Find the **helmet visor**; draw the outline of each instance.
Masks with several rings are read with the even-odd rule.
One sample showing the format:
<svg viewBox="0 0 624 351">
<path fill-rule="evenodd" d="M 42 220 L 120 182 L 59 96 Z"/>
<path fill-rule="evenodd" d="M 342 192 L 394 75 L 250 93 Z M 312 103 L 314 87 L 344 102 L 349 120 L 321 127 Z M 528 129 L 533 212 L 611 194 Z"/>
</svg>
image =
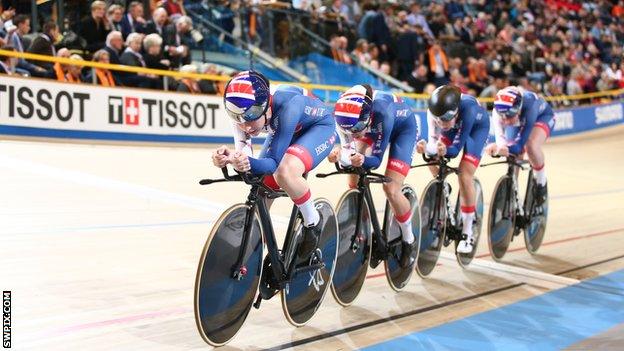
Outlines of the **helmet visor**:
<svg viewBox="0 0 624 351">
<path fill-rule="evenodd" d="M 353 134 L 361 133 L 363 131 L 368 127 L 369 121 L 370 120 L 365 120 L 367 121 L 358 121 L 354 126 L 350 128 L 350 132 Z"/>
<path fill-rule="evenodd" d="M 437 116 L 432 113 L 435 119 L 446 122 L 448 122 L 454 119 L 456 116 L 458 112 L 458 109 L 454 109 L 456 110 L 450 110 L 446 112 L 440 116 Z"/>
<path fill-rule="evenodd" d="M 497 111 L 502 117 L 506 119 L 510 119 L 514 118 L 518 115 L 520 108 L 518 107 L 512 107 L 502 111 L 498 110 Z"/>
<path fill-rule="evenodd" d="M 268 102 L 263 103 L 265 104 L 259 105 L 253 105 L 246 110 L 242 113 L 237 113 L 226 108 L 226 111 L 229 117 L 234 121 L 240 124 L 256 120 L 262 117 L 266 113 Z"/>
</svg>

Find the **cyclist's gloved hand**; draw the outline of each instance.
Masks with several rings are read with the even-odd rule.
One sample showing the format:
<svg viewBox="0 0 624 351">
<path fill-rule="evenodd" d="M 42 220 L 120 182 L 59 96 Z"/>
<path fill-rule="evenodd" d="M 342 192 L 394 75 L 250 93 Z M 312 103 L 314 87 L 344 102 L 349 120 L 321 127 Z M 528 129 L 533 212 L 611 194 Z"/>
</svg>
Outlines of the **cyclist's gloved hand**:
<svg viewBox="0 0 624 351">
<path fill-rule="evenodd" d="M 250 169 L 250 163 L 249 159 L 247 155 L 241 152 L 237 151 L 232 155 L 232 159 L 231 162 L 237 172 L 248 172 Z"/>
<path fill-rule="evenodd" d="M 222 168 L 226 166 L 230 161 L 231 152 L 230 151 L 225 145 L 221 145 L 217 150 L 213 151 L 212 156 L 212 161 L 215 166 L 219 168 Z"/>
<path fill-rule="evenodd" d="M 426 144 L 427 144 L 426 140 L 422 139 L 417 142 L 416 149 L 417 153 L 421 154 L 425 153 L 426 148 Z"/>
<path fill-rule="evenodd" d="M 436 145 L 437 149 L 437 155 L 439 156 L 443 156 L 445 155 L 447 151 L 447 147 L 446 146 L 443 142 L 439 140 Z"/>
<path fill-rule="evenodd" d="M 337 163 L 341 156 L 340 148 L 338 147 L 337 147 L 333 149 L 328 156 L 328 161 L 331 163 Z"/>
<path fill-rule="evenodd" d="M 361 154 L 356 152 L 350 156 L 350 161 L 352 166 L 355 167 L 361 167 L 363 164 L 365 159 L 364 155 Z"/>
<path fill-rule="evenodd" d="M 506 145 L 502 145 L 497 147 L 497 151 L 496 151 L 498 155 L 506 157 L 510 155 L 509 149 Z"/>
</svg>

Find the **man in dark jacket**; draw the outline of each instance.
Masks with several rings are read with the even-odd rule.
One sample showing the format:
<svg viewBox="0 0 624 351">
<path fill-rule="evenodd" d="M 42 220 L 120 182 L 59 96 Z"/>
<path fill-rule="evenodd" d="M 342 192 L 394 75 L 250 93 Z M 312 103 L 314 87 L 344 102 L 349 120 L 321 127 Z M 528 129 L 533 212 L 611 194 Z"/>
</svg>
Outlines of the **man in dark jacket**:
<svg viewBox="0 0 624 351">
<path fill-rule="evenodd" d="M 168 20 L 168 16 L 165 8 L 160 7 L 153 11 L 151 20 L 147 22 L 144 32 L 146 35 L 154 33 L 159 34 L 161 37 L 164 36 L 165 28 Z"/>
<path fill-rule="evenodd" d="M 143 17 L 144 13 L 143 4 L 138 1 L 132 1 L 129 5 L 128 9 L 128 13 L 122 18 L 121 24 L 123 37 L 127 38 L 130 33 L 143 33 L 145 30 L 146 21 Z"/>
<path fill-rule="evenodd" d="M 172 25 L 166 27 L 163 39 L 165 45 L 164 49 L 165 57 L 170 60 L 172 68 L 177 68 L 183 65 L 191 64 L 190 49 L 193 40 L 189 32 L 193 29 L 193 24 L 191 18 L 187 16 L 182 16 Z"/>
<path fill-rule="evenodd" d="M 51 21 L 44 24 L 43 28 L 43 32 L 33 40 L 28 50 L 28 52 L 36 54 L 51 56 L 56 56 L 56 49 L 54 45 L 59 35 L 59 31 L 58 27 L 56 23 Z M 52 62 L 36 61 L 33 60 L 32 63 L 39 66 L 44 68 L 50 72 L 53 68 L 54 64 Z"/>
</svg>

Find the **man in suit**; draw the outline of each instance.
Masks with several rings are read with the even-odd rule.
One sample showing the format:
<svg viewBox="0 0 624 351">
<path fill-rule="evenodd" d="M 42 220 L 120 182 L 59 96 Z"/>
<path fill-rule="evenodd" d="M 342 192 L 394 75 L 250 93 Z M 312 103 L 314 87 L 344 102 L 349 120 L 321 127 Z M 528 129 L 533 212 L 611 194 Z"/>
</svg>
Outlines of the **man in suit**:
<svg viewBox="0 0 624 351">
<path fill-rule="evenodd" d="M 56 49 L 54 45 L 57 39 L 59 34 L 59 30 L 57 25 L 54 21 L 50 21 L 45 23 L 43 27 L 43 32 L 37 37 L 33 40 L 28 50 L 28 52 L 36 54 L 51 56 L 56 56 Z M 36 61 L 32 61 L 32 63 L 42 67 L 48 71 L 52 70 L 54 65 L 52 62 Z"/>
<path fill-rule="evenodd" d="M 152 20 L 148 21 L 145 27 L 145 33 L 146 35 L 155 33 L 160 35 L 161 37 L 164 35 L 165 29 L 168 19 L 167 13 L 165 9 L 160 7 L 153 11 Z"/>
<path fill-rule="evenodd" d="M 146 63 L 141 53 L 142 41 L 142 34 L 136 33 L 130 33 L 126 41 L 126 48 L 120 58 L 121 63 L 126 66 L 141 67 L 146 68 Z M 138 73 L 128 73 L 125 79 L 127 85 L 136 87 L 156 89 L 162 89 L 162 84 L 156 76 L 150 74 Z"/>
<path fill-rule="evenodd" d="M 170 60 L 172 68 L 177 68 L 183 65 L 190 64 L 191 60 L 190 53 L 190 47 L 193 42 L 190 32 L 193 27 L 192 19 L 187 16 L 182 16 L 172 25 L 167 26 L 165 30 L 164 39 L 165 46 L 164 49 L 165 57 Z"/>
<path fill-rule="evenodd" d="M 146 22 L 143 17 L 144 13 L 143 4 L 138 1 L 132 1 L 129 5 L 128 9 L 128 13 L 122 18 L 121 25 L 123 37 L 127 38 L 130 33 L 143 33 L 145 29 Z"/>
<path fill-rule="evenodd" d="M 123 42 L 122 33 L 118 31 L 113 31 L 108 34 L 106 41 L 106 45 L 104 48 L 109 54 L 109 62 L 112 64 L 122 64 L 120 58 L 121 52 L 123 48 Z M 127 85 L 125 80 L 128 75 L 127 73 L 118 71 L 112 71 L 113 76 L 115 80 L 123 85 Z"/>
<path fill-rule="evenodd" d="M 104 46 L 105 39 L 111 29 L 111 25 L 110 24 L 105 16 L 106 8 L 106 2 L 97 0 L 91 3 L 91 14 L 80 22 L 77 28 L 76 32 L 80 34 L 86 41 L 86 50 L 93 54 Z"/>
<path fill-rule="evenodd" d="M 17 28 L 11 36 L 10 41 L 11 45 L 19 52 L 25 52 L 28 48 L 24 46 L 23 40 L 23 36 L 30 32 L 30 18 L 25 15 L 18 15 L 13 19 L 13 23 Z M 45 69 L 39 66 L 33 64 L 29 62 L 22 58 L 18 58 L 17 68 L 22 70 L 33 76 L 43 76 L 46 71 Z"/>
</svg>

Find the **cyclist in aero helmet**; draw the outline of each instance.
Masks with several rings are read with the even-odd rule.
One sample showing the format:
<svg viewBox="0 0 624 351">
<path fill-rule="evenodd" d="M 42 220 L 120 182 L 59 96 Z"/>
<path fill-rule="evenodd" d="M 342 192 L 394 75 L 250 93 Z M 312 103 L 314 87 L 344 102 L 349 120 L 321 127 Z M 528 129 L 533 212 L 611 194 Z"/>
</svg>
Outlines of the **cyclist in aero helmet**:
<svg viewBox="0 0 624 351">
<path fill-rule="evenodd" d="M 238 172 L 249 172 L 255 175 L 266 175 L 264 183 L 276 189 L 281 187 L 298 207 L 302 215 L 304 224 L 304 236 L 299 248 L 299 257 L 306 259 L 316 248 L 323 221 L 314 205 L 309 186 L 303 175 L 318 165 L 329 153 L 335 140 L 335 125 L 329 108 L 302 88 L 286 85 L 280 86 L 271 94 L 268 80 L 260 72 L 247 71 L 236 74 L 225 87 L 224 102 L 225 109 L 233 124 L 235 151 L 230 150 L 227 146 L 222 146 L 213 152 L 212 158 L 214 165 L 220 168 L 225 167 L 230 162 Z M 254 158 L 251 147 L 251 137 L 259 135 L 262 131 L 268 134 L 262 149 L 258 156 Z"/>
<path fill-rule="evenodd" d="M 488 137 L 490 122 L 486 110 L 480 106 L 475 97 L 461 93 L 458 87 L 451 85 L 443 85 L 434 90 L 428 102 L 427 118 L 428 132 L 428 141 L 420 140 L 417 145 L 417 152 L 440 157 L 455 158 L 463 148 L 463 155 L 459 166 L 460 172 L 458 176 L 460 189 L 461 203 L 462 229 L 463 237 L 456 250 L 461 253 L 471 253 L 476 247 L 473 235 L 473 223 L 475 219 L 475 209 L 476 195 L 473 180 L 475 172 L 479 164 L 482 153 Z M 432 173 L 437 174 L 437 168 L 432 166 Z"/>
<path fill-rule="evenodd" d="M 510 154 L 522 156 L 526 150 L 531 165 L 534 171 L 533 175 L 537 185 L 535 189 L 536 200 L 539 206 L 545 201 L 547 194 L 547 182 L 545 170 L 545 160 L 542 147 L 554 127 L 554 113 L 550 105 L 542 98 L 532 92 L 522 90 L 514 86 L 509 86 L 499 91 L 496 95 L 491 120 L 494 126 L 495 138 L 495 143 L 488 145 L 486 149 L 489 154 L 506 156 Z"/>
<path fill-rule="evenodd" d="M 331 163 L 339 161 L 345 166 L 363 167 L 367 169 L 373 169 L 380 166 L 386 148 L 390 147 L 389 156 L 385 174 L 392 182 L 383 184 L 383 189 L 400 225 L 402 236 L 401 266 L 408 267 L 415 262 L 418 243 L 415 239 L 412 226 L 412 210 L 409 202 L 402 193 L 401 188 L 410 168 L 414 146 L 418 132 L 415 117 L 410 108 L 398 97 L 390 93 L 375 91 L 368 85 L 356 85 L 341 95 L 334 108 L 334 115 L 342 147 L 335 147 L 328 158 Z M 350 177 L 350 186 L 355 187 L 357 176 Z"/>
</svg>

